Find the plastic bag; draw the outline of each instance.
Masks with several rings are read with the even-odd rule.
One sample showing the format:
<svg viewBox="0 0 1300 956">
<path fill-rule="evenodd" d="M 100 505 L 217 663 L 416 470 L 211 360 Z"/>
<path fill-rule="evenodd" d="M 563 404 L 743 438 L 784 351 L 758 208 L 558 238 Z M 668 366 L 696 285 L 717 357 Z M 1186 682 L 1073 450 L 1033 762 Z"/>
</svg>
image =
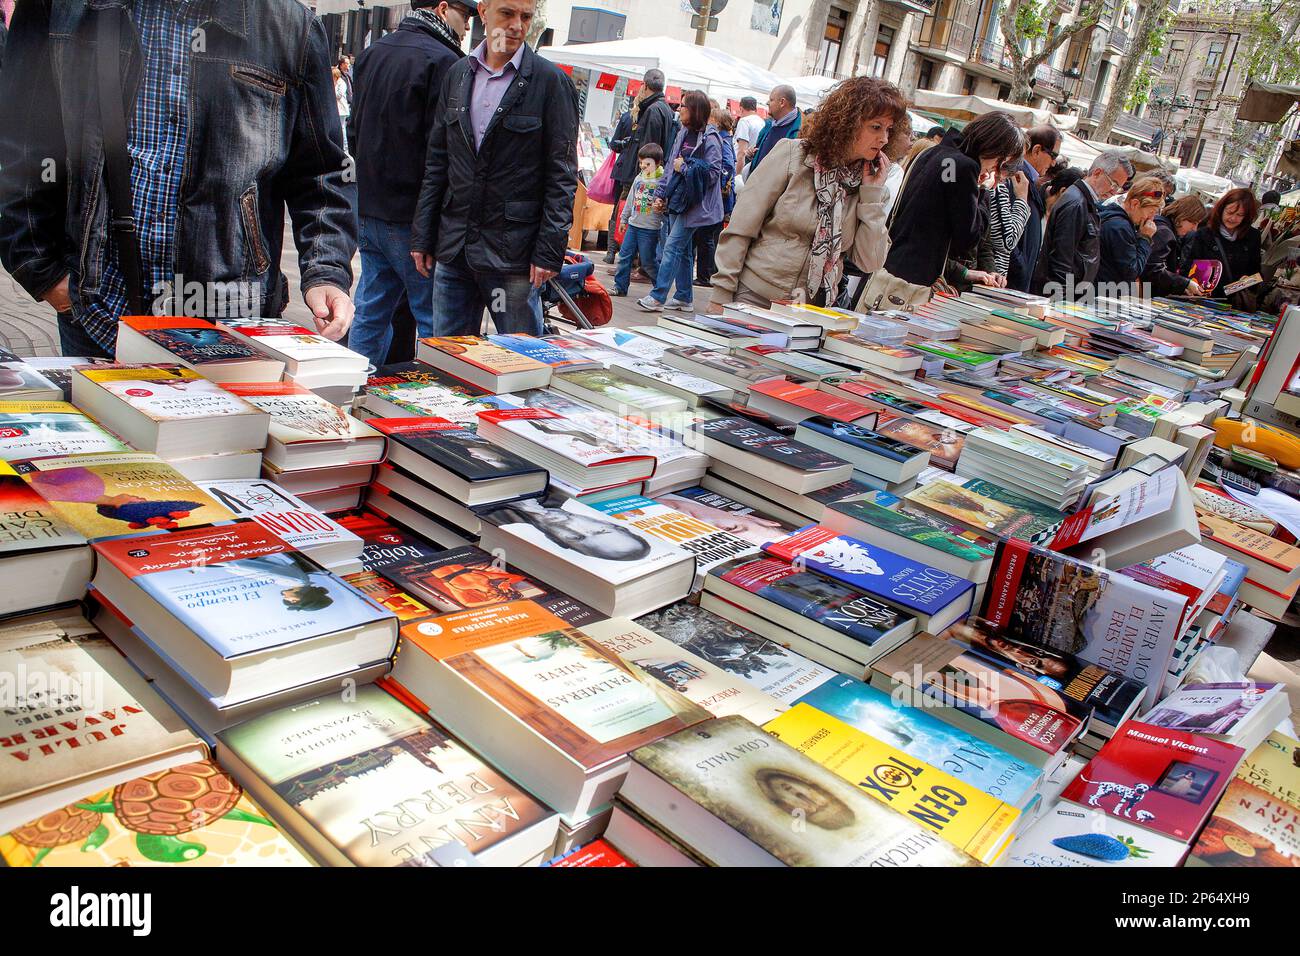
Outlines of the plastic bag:
<svg viewBox="0 0 1300 956">
<path fill-rule="evenodd" d="M 587 194 L 590 201 L 606 204 L 614 204 L 618 198 L 617 187 L 613 178 L 613 171 L 617 155 L 611 150 L 606 159 L 588 185 Z"/>
</svg>

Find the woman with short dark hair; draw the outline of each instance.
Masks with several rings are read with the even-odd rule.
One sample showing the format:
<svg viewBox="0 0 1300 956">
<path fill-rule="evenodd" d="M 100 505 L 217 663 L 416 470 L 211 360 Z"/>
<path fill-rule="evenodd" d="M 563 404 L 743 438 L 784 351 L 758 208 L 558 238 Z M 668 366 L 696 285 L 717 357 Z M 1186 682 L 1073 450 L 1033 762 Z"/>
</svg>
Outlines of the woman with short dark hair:
<svg viewBox="0 0 1300 956">
<path fill-rule="evenodd" d="M 1212 298 L 1227 299 L 1224 287 L 1238 280 L 1260 272 L 1262 259 L 1260 231 L 1252 225 L 1258 212 L 1258 202 L 1252 191 L 1243 187 L 1228 191 L 1215 203 L 1205 223 L 1194 232 L 1184 247 L 1181 271 L 1186 275 L 1196 260 L 1216 260 L 1222 263 L 1223 273 L 1219 283 L 1208 293 Z"/>
<path fill-rule="evenodd" d="M 917 155 L 907 173 L 889 227 L 891 246 L 883 268 L 873 275 L 863 299 L 866 308 L 906 308 L 929 299 L 934 283 L 942 277 L 949 259 L 970 255 L 988 226 L 988 192 L 1019 169 L 1024 150 L 1024 134 L 1009 113 L 995 110 L 972 121 L 962 131 L 948 130 L 939 144 Z"/>
<path fill-rule="evenodd" d="M 885 179 L 891 164 L 886 153 L 910 136 L 905 100 L 896 86 L 872 77 L 854 77 L 835 86 L 817 109 L 817 120 L 805 138 L 779 141 L 746 182 L 717 248 L 712 311 L 718 312 L 733 300 L 766 306 L 778 298 L 834 305 L 846 257 L 866 273 L 876 270 L 883 260 L 889 242 L 884 226 Z"/>
<path fill-rule="evenodd" d="M 1200 295 L 1204 292 L 1196 281 L 1180 271 L 1183 241 L 1207 218 L 1208 211 L 1199 198 L 1188 195 L 1167 204 L 1155 218 L 1156 230 L 1142 279 L 1150 285 L 1152 294 L 1157 296 L 1180 295 Z"/>
<path fill-rule="evenodd" d="M 662 251 L 655 285 L 651 292 L 636 303 L 643 311 L 658 312 L 664 309 L 693 313 L 693 241 L 696 230 L 721 222 L 723 218 L 721 186 L 725 163 L 724 148 L 717 128 L 710 124 L 711 102 L 702 91 L 689 91 L 684 96 L 679 111 L 682 126 L 666 162 L 663 181 L 656 190 L 655 209 L 669 215 L 668 235 Z M 675 283 L 676 291 L 671 304 L 667 299 Z"/>
</svg>

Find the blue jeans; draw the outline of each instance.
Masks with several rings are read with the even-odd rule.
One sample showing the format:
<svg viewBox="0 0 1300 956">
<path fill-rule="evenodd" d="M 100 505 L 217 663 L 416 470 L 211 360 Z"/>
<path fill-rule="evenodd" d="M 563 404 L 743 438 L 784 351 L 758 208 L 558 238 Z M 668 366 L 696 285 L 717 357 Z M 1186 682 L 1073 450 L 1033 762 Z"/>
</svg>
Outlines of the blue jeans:
<svg viewBox="0 0 1300 956">
<path fill-rule="evenodd" d="M 114 359 L 113 352 L 105 348 L 93 339 L 73 314 L 73 312 L 58 312 L 56 317 L 60 341 L 60 352 L 62 356 L 73 357 L 104 358 Z"/>
<path fill-rule="evenodd" d="M 347 348 L 365 356 L 377 367 L 384 364 L 393 337 L 392 318 L 404 290 L 408 298 L 412 314 L 416 320 L 417 334 L 421 338 L 433 336 L 433 277 L 421 277 L 411 257 L 411 232 L 409 224 L 388 222 L 370 217 L 359 217 L 359 244 L 361 259 L 361 273 L 356 292 L 356 313 L 348 335 Z"/>
<path fill-rule="evenodd" d="M 629 287 L 633 261 L 639 253 L 642 268 L 652 282 L 656 282 L 660 233 L 658 228 L 650 229 L 629 225 L 620 248 L 619 266 L 615 276 L 615 290 L 625 294 Z"/>
<path fill-rule="evenodd" d="M 517 333 L 540 335 L 542 330 L 542 315 L 539 289 L 533 287 L 527 274 L 513 275 L 471 271 L 463 254 L 450 262 L 437 264 L 433 295 L 434 336 L 480 335 L 483 310 L 487 309 L 499 334 Z"/>
<path fill-rule="evenodd" d="M 694 255 L 693 236 L 697 228 L 687 226 L 683 215 L 672 216 L 669 228 L 668 237 L 661 254 L 657 279 L 650 296 L 662 305 L 666 300 L 675 282 L 676 288 L 675 300 L 688 304 L 693 302 L 692 278 Z"/>
</svg>

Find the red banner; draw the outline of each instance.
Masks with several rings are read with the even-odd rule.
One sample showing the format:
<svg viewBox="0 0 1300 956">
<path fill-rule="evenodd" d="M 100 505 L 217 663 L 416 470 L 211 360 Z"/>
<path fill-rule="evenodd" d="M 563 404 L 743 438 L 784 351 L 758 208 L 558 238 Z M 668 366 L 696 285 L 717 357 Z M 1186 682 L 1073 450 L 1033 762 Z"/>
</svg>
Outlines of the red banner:
<svg viewBox="0 0 1300 956">
<path fill-rule="evenodd" d="M 615 87 L 618 79 L 617 75 L 610 73 L 601 73 L 597 81 L 596 86 L 598 90 L 612 91 Z"/>
<path fill-rule="evenodd" d="M 644 84 L 642 80 L 631 79 L 628 83 L 627 90 L 627 94 L 630 96 L 635 96 L 640 92 Z"/>
</svg>

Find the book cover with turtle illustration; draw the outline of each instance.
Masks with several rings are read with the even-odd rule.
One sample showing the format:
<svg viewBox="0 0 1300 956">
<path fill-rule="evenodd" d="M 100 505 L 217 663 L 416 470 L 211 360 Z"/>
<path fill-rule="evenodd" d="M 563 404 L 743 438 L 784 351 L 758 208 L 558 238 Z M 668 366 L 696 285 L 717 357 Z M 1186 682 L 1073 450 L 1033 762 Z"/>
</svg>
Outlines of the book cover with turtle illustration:
<svg viewBox="0 0 1300 956">
<path fill-rule="evenodd" d="M 1300 743 L 1276 730 L 1245 758 L 1192 851 L 1187 864 L 1219 867 L 1300 867 Z"/>
<path fill-rule="evenodd" d="M 92 540 L 144 532 L 168 531 L 232 521 L 236 517 L 158 456 L 141 452 L 82 454 L 17 462 L 14 469 L 79 533 Z"/>
<path fill-rule="evenodd" d="M 549 825 L 552 840 L 557 820 L 553 813 L 442 729 L 379 688 L 367 684 L 357 689 L 354 701 L 336 693 L 267 713 L 221 733 L 218 738 L 239 764 L 257 778 L 256 784 L 245 774 L 239 774 L 257 793 L 264 787 L 271 797 L 260 801 L 279 816 L 287 830 L 327 861 L 360 866 L 396 866 L 456 839 L 477 855 L 532 827 Z"/>
<path fill-rule="evenodd" d="M 125 867 L 181 865 L 201 867 L 303 867 L 312 865 L 229 775 L 212 761 L 201 761 L 138 777 L 50 812 L 0 836 L 0 857 L 10 867 Z"/>
<path fill-rule="evenodd" d="M 0 670 L 12 696 L 0 710 L 0 761 L 5 769 L 0 778 L 0 830 L 15 827 L 64 805 L 68 800 L 90 790 L 119 784 L 143 771 L 208 757 L 207 749 L 188 729 L 180 717 L 164 702 L 109 641 L 75 610 L 59 609 L 8 619 L 0 628 Z"/>
<path fill-rule="evenodd" d="M 1097 810 L 1062 801 L 1047 811 L 1017 837 L 998 865 L 1008 867 L 1056 868 L 1061 867 L 1120 868 L 1177 866 L 1187 851 L 1185 843 L 1152 832 Z"/>
</svg>

